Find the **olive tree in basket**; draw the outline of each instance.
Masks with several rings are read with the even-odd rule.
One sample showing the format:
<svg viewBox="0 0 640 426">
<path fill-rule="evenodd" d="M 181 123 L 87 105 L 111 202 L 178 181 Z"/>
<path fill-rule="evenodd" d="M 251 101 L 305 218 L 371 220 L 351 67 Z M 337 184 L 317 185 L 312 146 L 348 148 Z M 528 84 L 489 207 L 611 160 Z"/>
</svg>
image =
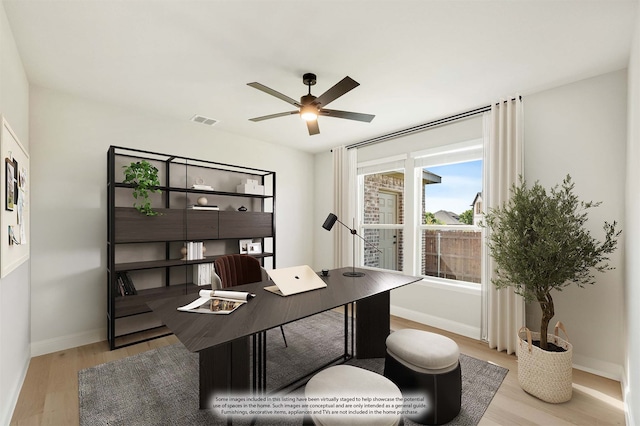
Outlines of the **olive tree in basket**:
<svg viewBox="0 0 640 426">
<path fill-rule="evenodd" d="M 582 287 L 595 283 L 594 271 L 601 272 L 612 269 L 608 255 L 614 252 L 621 231 L 616 229 L 617 223 L 604 222 L 604 240 L 600 241 L 593 237 L 585 227 L 588 209 L 599 206 L 601 202 L 582 202 L 573 192 L 574 184 L 568 174 L 561 185 L 556 185 L 547 192 L 537 181 L 530 189 L 521 176 L 519 186 L 514 184 L 511 189 L 512 197 L 502 206 L 489 211 L 484 220 L 489 232 L 488 247 L 496 265 L 496 273 L 492 283 L 498 288 L 511 287 L 528 302 L 537 300 L 542 310 L 540 329 L 540 348 L 548 351 L 547 332 L 549 323 L 555 314 L 551 290 L 559 291 L 572 284 Z"/>
</svg>

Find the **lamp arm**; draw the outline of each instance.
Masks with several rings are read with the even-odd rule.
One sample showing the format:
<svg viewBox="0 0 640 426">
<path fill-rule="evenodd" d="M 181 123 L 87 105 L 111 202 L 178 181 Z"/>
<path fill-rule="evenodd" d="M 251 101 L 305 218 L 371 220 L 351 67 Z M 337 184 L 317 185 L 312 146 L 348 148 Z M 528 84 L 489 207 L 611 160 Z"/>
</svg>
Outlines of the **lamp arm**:
<svg viewBox="0 0 640 426">
<path fill-rule="evenodd" d="M 357 232 L 355 228 L 351 228 L 342 222 L 338 219 L 335 220 L 338 222 L 350 231 L 351 234 L 359 237 L 366 244 L 370 247 L 381 253 L 383 253 L 379 248 L 375 246 L 360 235 Z"/>
</svg>

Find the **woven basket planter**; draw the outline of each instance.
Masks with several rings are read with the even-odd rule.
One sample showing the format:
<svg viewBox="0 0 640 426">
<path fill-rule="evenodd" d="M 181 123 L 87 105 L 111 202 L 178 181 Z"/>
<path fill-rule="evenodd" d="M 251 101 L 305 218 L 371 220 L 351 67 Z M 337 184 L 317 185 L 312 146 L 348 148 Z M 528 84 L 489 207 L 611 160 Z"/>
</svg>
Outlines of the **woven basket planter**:
<svg viewBox="0 0 640 426">
<path fill-rule="evenodd" d="M 518 362 L 518 381 L 524 391 L 544 401 L 552 403 L 561 403 L 570 400 L 572 396 L 572 344 L 558 336 L 558 328 L 562 329 L 566 337 L 566 332 L 562 323 L 558 322 L 555 327 L 554 334 L 548 334 L 548 342 L 553 343 L 565 349 L 565 352 L 553 352 L 545 351 L 536 346 L 532 345 L 532 341 L 540 340 L 540 333 L 532 332 L 524 326 L 518 331 L 518 346 L 517 350 Z"/>
</svg>

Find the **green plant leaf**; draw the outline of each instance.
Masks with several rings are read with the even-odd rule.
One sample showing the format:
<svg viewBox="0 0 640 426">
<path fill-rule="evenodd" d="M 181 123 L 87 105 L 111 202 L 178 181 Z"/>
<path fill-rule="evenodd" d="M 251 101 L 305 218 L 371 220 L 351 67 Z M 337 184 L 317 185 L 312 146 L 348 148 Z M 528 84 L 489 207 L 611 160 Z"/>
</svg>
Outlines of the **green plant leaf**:
<svg viewBox="0 0 640 426">
<path fill-rule="evenodd" d="M 134 203 L 134 207 L 140 212 L 151 217 L 159 214 L 152 209 L 149 197 L 149 192 L 158 193 L 162 191 L 158 188 L 160 184 L 158 176 L 158 169 L 154 166 L 145 160 L 133 162 L 127 166 L 123 166 L 125 179 L 122 183 L 132 184 L 134 187 L 132 195 L 136 201 L 139 197 L 143 202 L 139 204 Z"/>
</svg>

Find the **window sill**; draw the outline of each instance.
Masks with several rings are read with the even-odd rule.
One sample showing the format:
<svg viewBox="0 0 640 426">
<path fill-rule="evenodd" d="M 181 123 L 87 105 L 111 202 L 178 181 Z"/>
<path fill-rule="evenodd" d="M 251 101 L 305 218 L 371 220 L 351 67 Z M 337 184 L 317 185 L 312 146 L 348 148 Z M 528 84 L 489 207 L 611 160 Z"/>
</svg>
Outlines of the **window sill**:
<svg viewBox="0 0 640 426">
<path fill-rule="evenodd" d="M 478 283 L 468 283 L 454 280 L 432 277 L 423 277 L 421 281 L 414 283 L 414 284 L 432 288 L 453 291 L 460 293 L 475 295 L 480 296 L 482 292 L 482 284 Z M 403 274 L 403 272 L 364 266 L 357 268 L 360 269 L 378 271 L 389 272 L 387 273 Z"/>
<path fill-rule="evenodd" d="M 428 277 L 424 277 L 418 284 L 426 287 L 457 292 L 459 293 L 470 294 L 480 296 L 482 291 L 482 285 L 478 283 L 468 283 L 440 278 Z"/>
</svg>

